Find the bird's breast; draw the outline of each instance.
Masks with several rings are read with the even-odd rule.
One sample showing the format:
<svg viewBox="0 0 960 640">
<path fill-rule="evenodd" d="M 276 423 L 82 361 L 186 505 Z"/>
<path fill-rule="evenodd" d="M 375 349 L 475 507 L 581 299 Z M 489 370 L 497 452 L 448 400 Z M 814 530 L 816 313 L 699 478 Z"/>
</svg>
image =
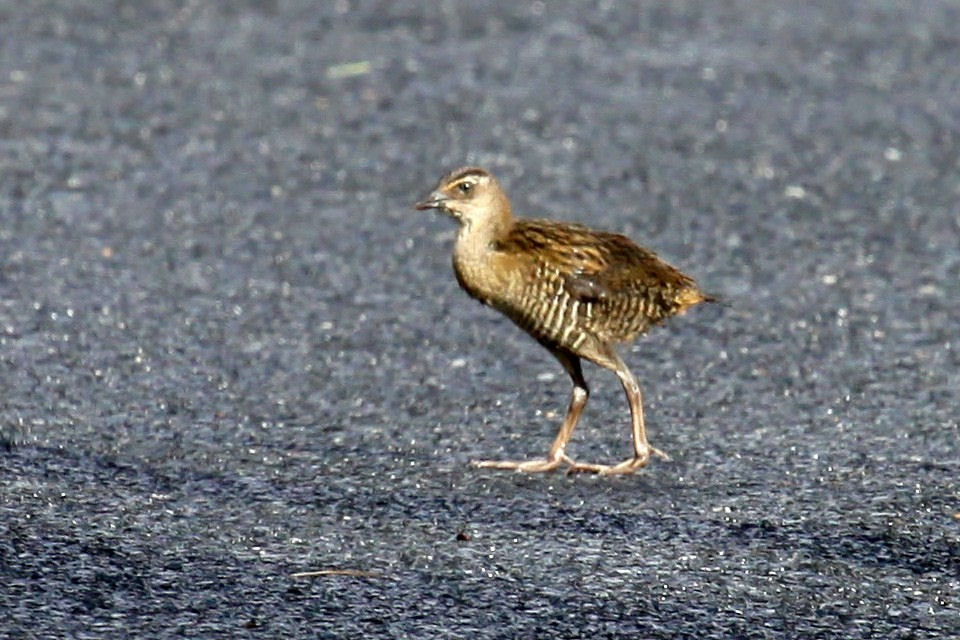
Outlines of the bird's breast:
<svg viewBox="0 0 960 640">
<path fill-rule="evenodd" d="M 511 275 L 508 266 L 501 264 L 493 252 L 485 251 L 474 251 L 469 248 L 456 250 L 453 257 L 453 268 L 459 284 L 470 296 L 488 305 L 496 306 L 508 285 Z"/>
</svg>

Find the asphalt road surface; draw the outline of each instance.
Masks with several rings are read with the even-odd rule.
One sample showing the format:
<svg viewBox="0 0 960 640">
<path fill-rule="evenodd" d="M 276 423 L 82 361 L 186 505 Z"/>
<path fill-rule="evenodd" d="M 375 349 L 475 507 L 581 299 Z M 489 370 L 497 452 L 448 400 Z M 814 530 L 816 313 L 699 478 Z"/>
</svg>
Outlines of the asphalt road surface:
<svg viewBox="0 0 960 640">
<path fill-rule="evenodd" d="M 194 637 L 375 638 L 954 638 L 960 629 L 960 64 L 960 6 L 951 2 L 679 3 L 248 1 L 0 2 L 0 636 L 14 638 Z M 503 318 L 461 293 L 449 268 L 454 222 L 410 207 L 446 169 L 477 163 L 498 174 L 520 214 L 577 221 L 627 234 L 685 270 L 728 304 L 699 307 L 624 350 L 644 388 L 651 443 L 673 455 L 630 477 L 527 475 L 471 469 L 470 459 L 537 456 L 546 452 L 566 406 L 570 382 L 550 355 Z M 628 411 L 615 376 L 592 367 L 585 372 L 595 392 L 569 453 L 583 461 L 614 462 L 629 455 Z"/>
</svg>

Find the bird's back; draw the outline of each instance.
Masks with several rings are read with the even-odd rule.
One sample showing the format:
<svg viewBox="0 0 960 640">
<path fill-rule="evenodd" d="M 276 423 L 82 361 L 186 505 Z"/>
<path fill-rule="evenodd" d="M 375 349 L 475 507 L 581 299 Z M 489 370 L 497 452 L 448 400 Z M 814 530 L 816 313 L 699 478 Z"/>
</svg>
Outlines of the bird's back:
<svg viewBox="0 0 960 640">
<path fill-rule="evenodd" d="M 507 285 L 488 295 L 485 301 L 502 311 L 539 340 L 576 351 L 587 341 L 608 343 L 628 341 L 643 333 L 654 324 L 708 298 L 700 292 L 693 280 L 622 235 L 591 230 L 581 225 L 542 220 L 517 220 L 505 235 L 492 244 L 493 264 L 512 272 Z"/>
</svg>

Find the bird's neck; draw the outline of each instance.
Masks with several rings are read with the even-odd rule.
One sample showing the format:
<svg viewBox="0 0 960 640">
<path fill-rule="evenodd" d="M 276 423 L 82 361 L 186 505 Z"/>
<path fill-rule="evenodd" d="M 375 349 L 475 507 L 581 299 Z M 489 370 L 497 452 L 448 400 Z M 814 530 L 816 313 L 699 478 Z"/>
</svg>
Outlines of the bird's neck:
<svg viewBox="0 0 960 640">
<path fill-rule="evenodd" d="M 488 217 L 481 221 L 462 225 L 454 248 L 453 259 L 454 270 L 461 285 L 470 295 L 488 304 L 495 297 L 497 290 L 503 287 L 509 274 L 501 273 L 497 266 L 497 241 L 507 236 L 514 224 L 514 220 L 507 207 L 501 215 Z"/>
<path fill-rule="evenodd" d="M 486 216 L 482 219 L 463 223 L 458 234 L 455 252 L 459 254 L 478 256 L 492 250 L 499 240 L 507 236 L 514 225 L 514 220 L 508 203 L 498 208 L 497 215 Z"/>
</svg>

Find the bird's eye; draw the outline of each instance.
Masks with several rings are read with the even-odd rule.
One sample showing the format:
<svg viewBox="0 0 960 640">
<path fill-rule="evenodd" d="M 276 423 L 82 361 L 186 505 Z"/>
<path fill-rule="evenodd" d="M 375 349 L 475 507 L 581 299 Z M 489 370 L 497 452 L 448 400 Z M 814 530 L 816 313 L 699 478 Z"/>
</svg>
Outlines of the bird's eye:
<svg viewBox="0 0 960 640">
<path fill-rule="evenodd" d="M 472 191 L 474 184 L 468 181 L 464 181 L 457 184 L 457 189 L 464 195 L 468 194 Z"/>
</svg>

